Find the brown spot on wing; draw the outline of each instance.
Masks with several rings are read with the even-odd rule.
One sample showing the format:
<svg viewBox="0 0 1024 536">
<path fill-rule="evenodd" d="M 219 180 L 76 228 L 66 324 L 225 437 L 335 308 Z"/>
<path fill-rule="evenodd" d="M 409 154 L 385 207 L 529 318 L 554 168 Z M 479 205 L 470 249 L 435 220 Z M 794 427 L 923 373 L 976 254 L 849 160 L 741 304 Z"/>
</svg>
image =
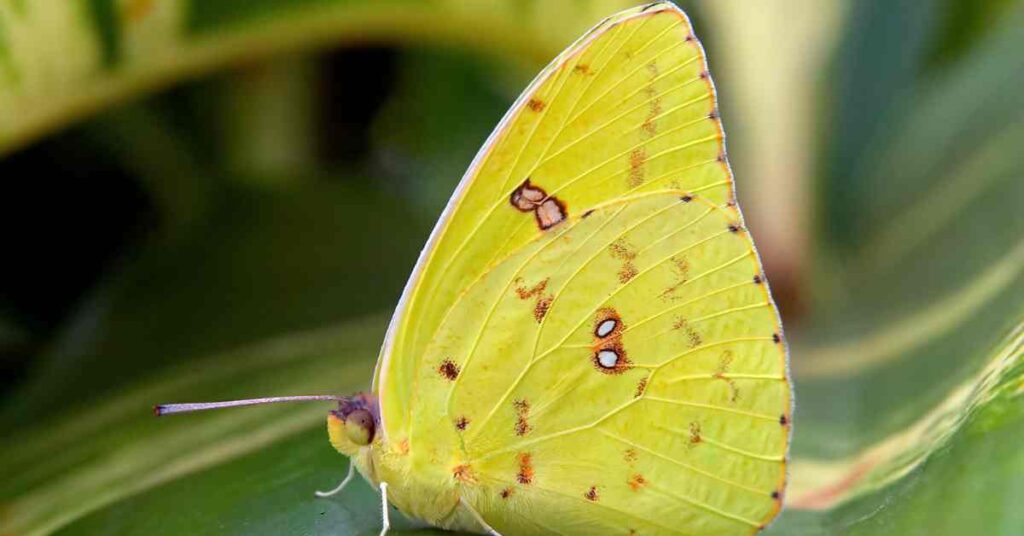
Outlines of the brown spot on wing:
<svg viewBox="0 0 1024 536">
<path fill-rule="evenodd" d="M 545 107 L 545 103 L 541 100 L 536 98 L 532 98 L 528 101 L 527 105 L 532 111 L 537 112 L 541 112 Z"/>
<path fill-rule="evenodd" d="M 698 444 L 702 441 L 701 434 L 701 429 L 699 424 L 695 421 L 690 423 L 689 427 L 690 435 L 690 442 L 692 446 Z"/>
<path fill-rule="evenodd" d="M 527 300 L 532 298 L 536 299 L 533 311 L 534 318 L 539 323 L 543 320 L 553 301 L 553 295 L 543 295 L 546 289 L 550 278 L 546 278 L 531 287 L 526 287 L 521 278 L 517 278 L 514 282 L 516 283 L 515 293 L 520 300 Z"/>
<path fill-rule="evenodd" d="M 609 247 L 612 257 L 622 261 L 622 266 L 618 273 L 618 278 L 621 283 L 626 283 L 639 273 L 633 261 L 636 259 L 637 254 L 627 242 L 623 239 L 619 239 L 612 243 Z"/>
<path fill-rule="evenodd" d="M 532 464 L 532 458 L 530 453 L 524 453 L 519 453 L 517 457 L 519 465 L 519 471 L 517 474 L 517 480 L 520 484 L 527 485 L 532 483 L 534 476 L 534 470 Z"/>
<path fill-rule="evenodd" d="M 622 260 L 634 260 L 636 257 L 636 253 L 631 246 L 623 239 L 619 239 L 609 245 L 609 249 L 613 257 Z"/>
<path fill-rule="evenodd" d="M 681 330 L 686 334 L 688 345 L 691 349 L 701 345 L 703 341 L 699 332 L 691 326 L 688 320 L 683 317 L 678 317 L 672 327 L 677 330 Z"/>
<path fill-rule="evenodd" d="M 546 288 L 550 278 L 546 278 L 533 286 L 534 287 L 527 288 L 523 283 L 522 278 L 518 278 L 514 281 L 517 285 L 515 291 L 520 300 L 526 300 L 541 295 Z"/>
<path fill-rule="evenodd" d="M 534 317 L 537 323 L 541 323 L 544 317 L 548 311 L 552 303 L 553 298 L 549 296 L 540 299 L 536 302 L 534 310 Z"/>
<path fill-rule="evenodd" d="M 733 352 L 729 350 L 724 350 L 720 356 L 718 367 L 713 375 L 714 378 L 724 380 L 730 388 L 730 401 L 733 403 L 737 402 L 739 395 L 739 389 L 734 380 L 725 376 L 734 358 Z"/>
<path fill-rule="evenodd" d="M 460 416 L 455 422 L 455 426 L 459 431 L 463 431 L 467 428 L 469 423 L 469 419 L 464 416 Z"/>
<path fill-rule="evenodd" d="M 458 365 L 449 359 L 445 359 L 437 368 L 439 374 L 450 381 L 454 381 L 458 376 L 460 371 Z"/>
<path fill-rule="evenodd" d="M 589 490 L 584 493 L 584 497 L 588 500 L 596 503 L 599 499 L 599 495 L 596 486 L 591 486 Z"/>
<path fill-rule="evenodd" d="M 629 155 L 629 170 L 627 183 L 630 188 L 635 188 L 643 184 L 646 172 L 645 167 L 647 159 L 646 150 L 642 147 L 637 147 L 632 150 Z"/>
<path fill-rule="evenodd" d="M 618 273 L 618 277 L 620 282 L 624 284 L 628 282 L 638 274 L 637 268 L 631 263 L 626 262 L 623 266 Z"/>
<path fill-rule="evenodd" d="M 684 297 L 676 294 L 678 290 L 688 282 L 689 278 L 690 265 L 688 260 L 684 257 L 679 257 L 673 256 L 670 260 L 672 261 L 674 270 L 676 274 L 676 281 L 670 286 L 663 291 L 660 295 L 661 298 L 667 300 L 674 300 Z"/>
<path fill-rule="evenodd" d="M 638 382 L 634 396 L 636 398 L 643 396 L 648 384 L 648 377 L 645 376 Z"/>
<path fill-rule="evenodd" d="M 647 86 L 643 91 L 649 100 L 647 113 L 644 120 L 641 124 L 641 131 L 644 136 L 648 138 L 653 137 L 657 132 L 657 126 L 656 121 L 662 111 L 662 102 L 661 97 L 657 97 L 655 88 L 652 86 Z M 655 79 L 659 73 L 658 65 L 654 62 L 647 63 L 646 69 L 651 79 Z"/>
<path fill-rule="evenodd" d="M 624 452 L 623 458 L 626 462 L 631 464 L 637 460 L 638 456 L 637 451 L 633 448 L 627 448 Z"/>
<path fill-rule="evenodd" d="M 507 488 L 502 489 L 500 493 L 500 497 L 503 499 L 507 499 L 512 496 L 514 492 L 514 488 L 510 487 L 505 487 Z"/>
<path fill-rule="evenodd" d="M 574 66 L 574 72 L 583 75 L 588 75 L 592 74 L 592 70 L 588 64 L 578 64 Z"/>
<path fill-rule="evenodd" d="M 519 436 L 525 436 L 532 428 L 529 423 L 529 419 L 530 405 L 528 401 L 524 399 L 518 399 L 512 402 L 517 415 L 517 420 L 515 426 L 515 433 Z"/>
</svg>

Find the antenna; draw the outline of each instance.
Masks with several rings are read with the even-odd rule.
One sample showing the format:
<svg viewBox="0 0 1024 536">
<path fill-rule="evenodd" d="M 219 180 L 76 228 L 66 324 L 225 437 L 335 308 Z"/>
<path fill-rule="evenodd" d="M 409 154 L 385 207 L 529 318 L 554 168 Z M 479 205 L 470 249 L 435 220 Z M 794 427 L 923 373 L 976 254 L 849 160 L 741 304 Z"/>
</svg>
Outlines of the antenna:
<svg viewBox="0 0 1024 536">
<path fill-rule="evenodd" d="M 324 401 L 334 401 L 341 402 L 349 398 L 333 395 L 305 395 L 301 396 L 284 396 L 214 402 L 182 403 L 163 404 L 154 406 L 153 411 L 156 416 L 202 411 L 216 409 L 287 402 Z"/>
</svg>

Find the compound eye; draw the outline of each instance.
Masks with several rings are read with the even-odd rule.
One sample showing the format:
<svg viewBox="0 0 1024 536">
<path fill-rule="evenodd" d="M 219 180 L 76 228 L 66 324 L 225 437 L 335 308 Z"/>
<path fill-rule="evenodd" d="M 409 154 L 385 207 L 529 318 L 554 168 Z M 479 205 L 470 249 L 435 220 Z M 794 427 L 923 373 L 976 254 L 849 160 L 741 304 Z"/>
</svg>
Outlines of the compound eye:
<svg viewBox="0 0 1024 536">
<path fill-rule="evenodd" d="M 369 445 L 373 440 L 375 429 L 375 425 L 373 417 L 369 411 L 361 409 L 350 412 L 345 421 L 344 428 L 346 436 L 354 443 L 361 446 Z"/>
</svg>

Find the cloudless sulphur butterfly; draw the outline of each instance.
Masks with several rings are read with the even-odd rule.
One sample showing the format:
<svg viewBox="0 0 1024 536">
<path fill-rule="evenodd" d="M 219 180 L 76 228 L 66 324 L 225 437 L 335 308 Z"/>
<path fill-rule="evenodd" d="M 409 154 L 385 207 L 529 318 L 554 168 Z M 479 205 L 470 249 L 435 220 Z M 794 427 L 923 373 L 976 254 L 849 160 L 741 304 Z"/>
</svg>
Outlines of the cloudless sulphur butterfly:
<svg viewBox="0 0 1024 536">
<path fill-rule="evenodd" d="M 327 419 L 330 442 L 403 513 L 440 527 L 509 535 L 532 534 L 749 534 L 759 531 L 781 508 L 790 430 L 791 392 L 779 319 L 735 199 L 713 87 L 702 49 L 685 14 L 670 3 L 657 3 L 619 13 L 598 24 L 545 68 L 513 105 L 473 161 L 422 252 L 393 319 L 376 368 L 372 393 L 158 406 L 160 414 L 275 401 L 322 399 L 339 401 Z"/>
</svg>

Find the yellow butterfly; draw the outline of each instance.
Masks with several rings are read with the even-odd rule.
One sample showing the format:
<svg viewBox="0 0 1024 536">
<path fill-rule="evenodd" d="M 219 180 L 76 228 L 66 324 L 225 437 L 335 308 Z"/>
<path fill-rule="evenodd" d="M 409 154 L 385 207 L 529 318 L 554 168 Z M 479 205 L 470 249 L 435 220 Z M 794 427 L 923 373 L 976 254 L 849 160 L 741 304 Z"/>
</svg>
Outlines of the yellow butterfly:
<svg viewBox="0 0 1024 536">
<path fill-rule="evenodd" d="M 751 534 L 763 528 L 781 509 L 790 428 L 791 392 L 780 322 L 749 235 L 737 207 L 713 87 L 702 48 L 685 13 L 667 2 L 624 11 L 601 22 L 553 61 L 524 91 L 478 153 L 422 252 L 390 326 L 375 372 L 372 392 L 348 397 L 295 397 L 157 407 L 161 413 L 309 398 L 339 401 L 327 419 L 330 442 L 351 460 L 348 482 L 354 467 L 383 493 L 385 534 L 388 502 L 410 516 L 439 527 L 505 535 L 544 534 Z"/>
</svg>

